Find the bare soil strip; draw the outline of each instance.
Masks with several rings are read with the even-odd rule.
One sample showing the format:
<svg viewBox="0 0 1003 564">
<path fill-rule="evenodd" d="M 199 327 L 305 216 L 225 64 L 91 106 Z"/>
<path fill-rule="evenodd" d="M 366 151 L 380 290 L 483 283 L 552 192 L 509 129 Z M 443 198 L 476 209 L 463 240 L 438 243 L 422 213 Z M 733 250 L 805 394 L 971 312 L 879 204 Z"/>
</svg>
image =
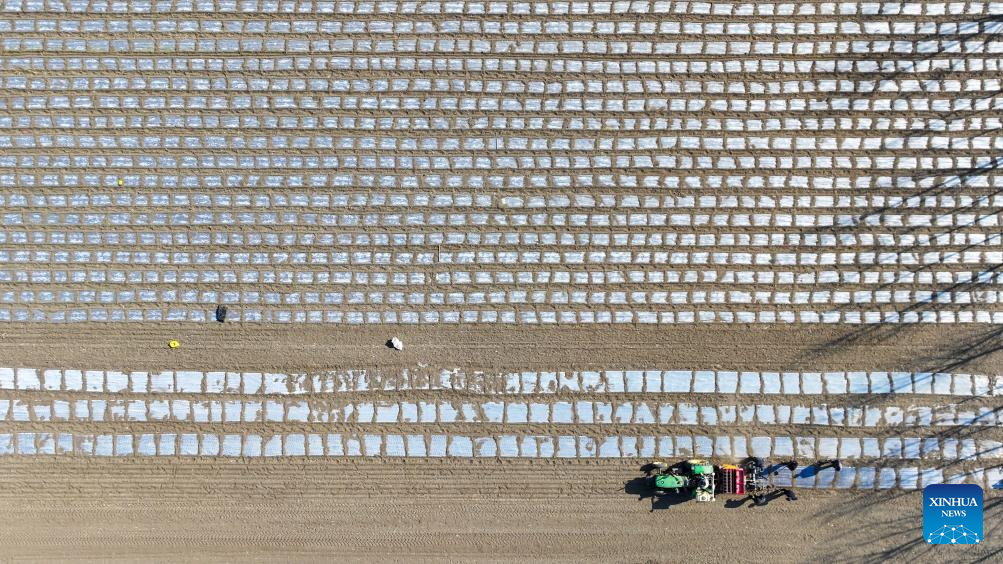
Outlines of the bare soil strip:
<svg viewBox="0 0 1003 564">
<path fill-rule="evenodd" d="M 412 367 L 459 368 L 478 370 L 675 369 L 794 370 L 887 370 L 997 374 L 1003 364 L 1003 328 L 984 325 L 934 326 L 706 325 L 587 327 L 576 326 L 524 327 L 316 327 L 268 325 L 156 323 L 133 326 L 112 326 L 101 324 L 4 326 L 0 332 L 0 351 L 7 366 L 109 369 L 277 370 L 281 371 Z M 405 343 L 404 351 L 391 351 L 384 343 L 395 334 Z M 170 339 L 180 340 L 180 348 L 172 350 L 167 347 Z"/>
<path fill-rule="evenodd" d="M 986 544 L 969 547 L 927 547 L 921 543 L 921 493 L 843 493 L 804 491 L 797 502 L 776 501 L 764 508 L 730 508 L 723 503 L 662 506 L 636 492 L 637 469 L 634 462 L 553 464 L 532 462 L 414 461 L 394 463 L 363 461 L 254 461 L 187 460 L 183 461 L 91 461 L 4 459 L 5 488 L 0 489 L 0 545 L 5 556 L 42 561 L 92 559 L 143 560 L 328 559 L 343 561 L 515 561 L 530 558 L 541 561 L 672 562 L 694 559 L 730 559 L 738 561 L 872 562 L 918 558 L 957 561 L 994 561 L 1002 552 L 999 497 L 986 499 Z"/>
</svg>

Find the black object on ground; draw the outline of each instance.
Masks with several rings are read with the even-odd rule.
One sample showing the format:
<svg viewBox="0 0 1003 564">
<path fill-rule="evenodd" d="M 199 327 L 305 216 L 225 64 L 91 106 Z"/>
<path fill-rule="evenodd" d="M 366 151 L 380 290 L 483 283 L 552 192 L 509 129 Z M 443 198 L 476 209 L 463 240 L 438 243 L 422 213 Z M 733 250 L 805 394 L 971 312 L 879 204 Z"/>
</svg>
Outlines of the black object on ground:
<svg viewBox="0 0 1003 564">
<path fill-rule="evenodd" d="M 225 321 L 227 314 L 227 307 L 221 304 L 216 307 L 215 313 L 215 317 L 216 321 L 221 323 Z"/>
<path fill-rule="evenodd" d="M 836 472 L 841 472 L 841 460 L 837 458 L 838 459 L 831 459 L 817 463 L 816 464 L 816 468 L 820 469 L 828 467 L 832 467 Z"/>
</svg>

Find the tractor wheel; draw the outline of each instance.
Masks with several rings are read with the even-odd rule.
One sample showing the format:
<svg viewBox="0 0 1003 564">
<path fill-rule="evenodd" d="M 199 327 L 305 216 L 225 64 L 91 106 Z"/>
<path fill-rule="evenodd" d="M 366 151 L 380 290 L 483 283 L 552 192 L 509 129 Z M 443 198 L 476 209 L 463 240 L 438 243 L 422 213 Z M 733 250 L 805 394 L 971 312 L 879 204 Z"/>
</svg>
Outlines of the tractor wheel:
<svg viewBox="0 0 1003 564">
<path fill-rule="evenodd" d="M 757 474 L 761 472 L 765 469 L 765 465 L 763 459 L 758 457 L 749 457 L 742 462 L 742 466 L 747 473 L 752 473 Z"/>
</svg>

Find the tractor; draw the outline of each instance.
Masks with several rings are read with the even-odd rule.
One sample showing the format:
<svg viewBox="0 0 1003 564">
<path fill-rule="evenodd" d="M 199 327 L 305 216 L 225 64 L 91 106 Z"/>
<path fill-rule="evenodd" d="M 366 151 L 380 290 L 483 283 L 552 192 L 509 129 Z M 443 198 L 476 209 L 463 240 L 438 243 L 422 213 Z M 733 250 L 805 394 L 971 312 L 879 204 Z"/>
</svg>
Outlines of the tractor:
<svg viewBox="0 0 1003 564">
<path fill-rule="evenodd" d="M 651 463 L 649 467 L 652 480 L 652 485 L 656 493 L 663 494 L 670 492 L 677 494 L 687 493 L 690 497 L 698 502 L 709 502 L 715 500 L 715 474 L 713 465 L 705 460 L 694 459 L 669 467 L 666 463 L 658 461 Z"/>
<path fill-rule="evenodd" d="M 745 460 L 740 464 L 724 464 L 715 466 L 705 460 L 695 459 L 687 460 L 671 466 L 658 460 L 646 466 L 651 485 L 656 494 L 663 495 L 670 493 L 685 494 L 699 502 L 711 502 L 716 500 L 716 494 L 724 494 L 746 496 L 751 499 L 755 505 L 764 505 L 771 499 L 785 494 L 788 500 L 797 500 L 793 490 L 776 486 L 772 480 L 772 474 L 761 458 L 752 457 Z M 793 472 L 799 464 L 793 460 L 783 464 Z"/>
</svg>

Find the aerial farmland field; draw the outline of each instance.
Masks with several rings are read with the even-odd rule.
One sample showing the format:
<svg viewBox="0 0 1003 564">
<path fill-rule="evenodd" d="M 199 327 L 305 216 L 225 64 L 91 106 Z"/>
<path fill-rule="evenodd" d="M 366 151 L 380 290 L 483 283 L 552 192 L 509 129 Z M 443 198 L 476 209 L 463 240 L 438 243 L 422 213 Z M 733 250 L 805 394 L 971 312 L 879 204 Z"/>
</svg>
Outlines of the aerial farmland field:
<svg viewBox="0 0 1003 564">
<path fill-rule="evenodd" d="M 997 560 L 1003 550 L 1000 493 L 1003 482 L 1003 2 L 362 1 L 4 0 L 0 7 L 0 556 L 14 559 L 676 562 L 686 560 L 772 561 Z M 985 529 L 976 546 L 940 549 L 924 537 L 923 488 L 933 484 L 975 484 L 984 490 Z M 679 489 L 659 492 L 656 473 Z"/>
</svg>

